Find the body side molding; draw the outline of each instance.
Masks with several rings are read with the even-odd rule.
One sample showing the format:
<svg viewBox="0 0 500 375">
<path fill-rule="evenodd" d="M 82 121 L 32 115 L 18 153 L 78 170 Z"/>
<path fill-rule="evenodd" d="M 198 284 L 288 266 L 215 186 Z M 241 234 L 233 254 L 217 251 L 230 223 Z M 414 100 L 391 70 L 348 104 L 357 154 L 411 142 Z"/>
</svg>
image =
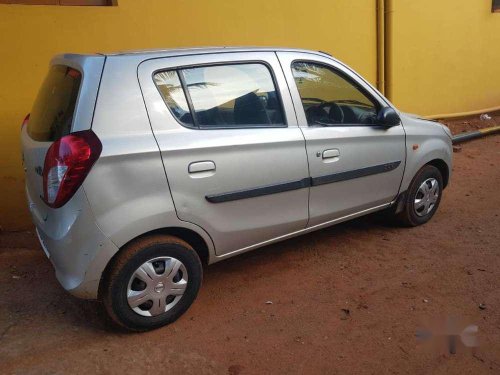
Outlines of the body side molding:
<svg viewBox="0 0 500 375">
<path fill-rule="evenodd" d="M 315 186 L 349 180 L 362 177 L 376 174 L 389 172 L 397 168 L 401 163 L 401 161 L 397 161 L 395 162 L 387 163 L 363 168 L 359 169 L 342 172 L 316 177 L 311 177 L 311 186 Z"/>
<path fill-rule="evenodd" d="M 401 161 L 394 161 L 396 162 L 387 163 L 349 171 L 342 172 L 316 177 L 305 178 L 300 180 L 264 186 L 236 191 L 217 194 L 207 195 L 206 200 L 212 203 L 220 203 L 256 197 L 284 192 L 315 186 L 343 181 L 381 173 L 389 172 L 397 168 L 401 163 Z"/>
<path fill-rule="evenodd" d="M 260 187 L 225 193 L 210 195 L 205 196 L 206 200 L 212 203 L 219 203 L 243 199 L 256 197 L 273 194 L 294 190 L 305 188 L 310 186 L 310 178 L 305 178 L 300 180 L 264 186 Z"/>
</svg>

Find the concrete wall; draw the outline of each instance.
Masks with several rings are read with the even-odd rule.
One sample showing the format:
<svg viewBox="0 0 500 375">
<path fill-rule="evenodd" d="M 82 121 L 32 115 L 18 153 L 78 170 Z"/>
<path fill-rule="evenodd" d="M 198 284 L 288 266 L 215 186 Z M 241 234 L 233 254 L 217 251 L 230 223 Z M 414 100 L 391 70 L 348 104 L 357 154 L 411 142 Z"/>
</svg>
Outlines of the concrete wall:
<svg viewBox="0 0 500 375">
<path fill-rule="evenodd" d="M 210 0 L 119 0 L 117 7 L 80 7 L 13 5 L 0 5 L 0 192 L 0 225 L 5 229 L 18 229 L 28 227 L 29 221 L 23 190 L 23 175 L 20 158 L 19 131 L 22 120 L 28 112 L 47 69 L 48 62 L 54 54 L 65 52 L 85 53 L 133 49 L 164 48 L 186 46 L 231 45 L 286 46 L 322 50 L 333 54 L 352 66 L 374 83 L 376 76 L 376 6 L 374 0 L 335 0 L 288 1 L 258 0 Z"/>
<path fill-rule="evenodd" d="M 386 61 L 386 81 L 389 85 L 386 95 L 402 110 L 436 117 L 463 112 L 474 111 L 496 107 L 500 109 L 500 13 L 491 13 L 492 0 L 390 0 L 387 9 L 388 13 L 389 31 L 387 48 L 389 55 Z"/>
</svg>

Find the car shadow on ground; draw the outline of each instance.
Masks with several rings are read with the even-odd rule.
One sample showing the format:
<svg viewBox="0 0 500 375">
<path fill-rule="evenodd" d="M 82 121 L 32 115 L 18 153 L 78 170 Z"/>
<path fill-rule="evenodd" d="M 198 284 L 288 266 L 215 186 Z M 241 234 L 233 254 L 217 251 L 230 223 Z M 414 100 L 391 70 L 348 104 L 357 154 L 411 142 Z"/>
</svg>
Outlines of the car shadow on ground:
<svg viewBox="0 0 500 375">
<path fill-rule="evenodd" d="M 103 304 L 97 301 L 82 300 L 72 296 L 61 288 L 56 279 L 51 265 L 35 241 L 27 245 L 25 240 L 23 246 L 30 246 L 29 249 L 9 249 L 2 254 L 14 289 L 5 285 L 3 303 L 7 312 L 6 323 L 2 325 L 1 331 L 5 333 L 18 324 L 31 325 L 50 330 L 50 326 L 60 329 L 78 331 L 83 330 L 89 333 L 100 334 L 112 333 L 123 334 L 124 330 L 112 323 L 106 314 Z M 258 268 L 267 263 L 285 264 L 290 258 L 307 256 L 307 252 L 314 246 L 316 252 L 329 252 L 332 248 L 315 245 L 335 238 L 336 242 L 347 240 L 351 236 L 356 236 L 360 233 L 384 230 L 389 227 L 384 216 L 379 213 L 366 216 L 251 251 L 204 268 L 204 290 L 209 293 L 212 286 L 219 283 L 222 277 L 225 283 L 238 273 L 252 274 Z M 16 298 L 18 289 L 23 291 L 23 300 Z M 35 264 L 36 270 L 32 271 Z"/>
</svg>

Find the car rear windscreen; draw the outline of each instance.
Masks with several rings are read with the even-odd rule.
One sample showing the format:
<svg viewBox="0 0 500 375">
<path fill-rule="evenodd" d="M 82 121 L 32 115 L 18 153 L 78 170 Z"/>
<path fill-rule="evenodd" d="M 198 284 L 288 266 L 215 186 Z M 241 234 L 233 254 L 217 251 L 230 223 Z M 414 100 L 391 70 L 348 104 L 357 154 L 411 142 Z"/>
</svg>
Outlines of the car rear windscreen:
<svg viewBox="0 0 500 375">
<path fill-rule="evenodd" d="M 54 141 L 70 133 L 77 99 L 81 83 L 81 74 L 78 70 L 62 65 L 54 65 L 50 69 L 48 74 L 39 92 L 31 112 L 27 130 L 30 137 L 36 141 L 47 142 Z"/>
</svg>

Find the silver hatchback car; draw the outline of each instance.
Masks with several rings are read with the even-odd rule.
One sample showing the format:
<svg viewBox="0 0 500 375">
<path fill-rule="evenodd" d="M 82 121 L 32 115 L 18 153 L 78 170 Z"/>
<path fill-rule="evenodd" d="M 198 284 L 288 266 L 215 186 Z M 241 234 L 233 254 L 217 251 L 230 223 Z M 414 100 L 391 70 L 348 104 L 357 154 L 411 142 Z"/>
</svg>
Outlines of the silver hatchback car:
<svg viewBox="0 0 500 375">
<path fill-rule="evenodd" d="M 22 125 L 22 144 L 28 202 L 41 245 L 54 267 L 61 285 L 77 297 L 102 300 L 113 321 L 130 330 L 143 331 L 173 322 L 191 306 L 202 283 L 202 264 L 210 264 L 256 248 L 380 210 L 386 210 L 405 225 L 414 226 L 425 223 L 435 214 L 452 169 L 451 133 L 444 125 L 401 113 L 369 83 L 344 64 L 321 52 L 270 48 L 209 48 L 129 52 L 112 54 L 80 55 L 68 54 L 55 57 L 32 110 Z"/>
</svg>

